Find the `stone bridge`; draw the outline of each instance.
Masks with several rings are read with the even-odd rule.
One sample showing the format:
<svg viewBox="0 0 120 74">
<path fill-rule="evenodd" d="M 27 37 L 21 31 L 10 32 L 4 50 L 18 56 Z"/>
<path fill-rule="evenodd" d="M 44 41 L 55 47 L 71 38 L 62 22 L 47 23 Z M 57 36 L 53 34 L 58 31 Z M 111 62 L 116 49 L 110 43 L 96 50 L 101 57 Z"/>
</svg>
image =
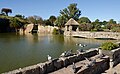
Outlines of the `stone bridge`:
<svg viewBox="0 0 120 74">
<path fill-rule="evenodd" d="M 96 32 L 82 31 L 65 31 L 64 34 L 66 36 L 71 36 L 78 37 L 91 38 L 99 38 L 108 39 L 106 38 L 111 39 L 120 39 L 120 33 L 118 32 Z"/>
</svg>

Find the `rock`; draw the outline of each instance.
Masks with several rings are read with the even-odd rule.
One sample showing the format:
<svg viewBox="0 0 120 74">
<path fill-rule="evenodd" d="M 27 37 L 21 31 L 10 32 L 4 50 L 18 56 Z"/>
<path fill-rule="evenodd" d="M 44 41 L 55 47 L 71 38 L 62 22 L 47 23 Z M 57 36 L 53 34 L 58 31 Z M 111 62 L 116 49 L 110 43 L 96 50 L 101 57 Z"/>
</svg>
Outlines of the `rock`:
<svg viewBox="0 0 120 74">
<path fill-rule="evenodd" d="M 46 70 L 47 73 L 53 71 L 54 71 L 54 66 L 52 61 L 46 61 L 48 62 L 44 62 L 46 63 L 46 67 L 47 71 Z"/>
<path fill-rule="evenodd" d="M 39 66 L 35 65 L 31 66 L 29 66 L 24 68 L 20 71 L 22 71 L 22 74 L 39 74 Z"/>
<path fill-rule="evenodd" d="M 63 62 L 62 59 L 57 59 L 59 60 L 53 61 L 54 69 L 57 70 L 63 67 L 62 62 Z"/>
<path fill-rule="evenodd" d="M 41 63 L 37 64 L 39 67 L 40 74 L 45 74 L 47 70 L 47 66 L 46 63 Z"/>
<path fill-rule="evenodd" d="M 22 74 L 22 72 L 18 69 L 8 72 L 4 73 L 1 74 Z"/>
</svg>

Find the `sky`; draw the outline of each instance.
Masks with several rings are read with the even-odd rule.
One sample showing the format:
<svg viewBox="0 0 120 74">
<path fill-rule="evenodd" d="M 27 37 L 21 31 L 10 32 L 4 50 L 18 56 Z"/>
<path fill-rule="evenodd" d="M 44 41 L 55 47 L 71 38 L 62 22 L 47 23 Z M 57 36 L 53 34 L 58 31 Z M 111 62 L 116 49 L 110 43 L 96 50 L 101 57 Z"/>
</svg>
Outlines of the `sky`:
<svg viewBox="0 0 120 74">
<path fill-rule="evenodd" d="M 81 16 L 79 17 L 87 17 L 92 21 L 96 20 L 97 19 L 101 20 L 101 21 L 105 20 L 107 21 L 111 19 L 113 19 L 117 21 L 118 22 L 120 22 L 120 0 L 0 0 L 0 9 L 5 8 L 10 8 L 12 9 L 12 13 L 8 15 L 13 16 L 17 14 L 20 14 L 26 16 L 26 17 L 36 15 L 40 16 L 44 19 L 48 19 L 51 15 L 57 16 L 56 17 L 60 15 L 59 11 L 65 8 L 71 4 L 72 3 L 77 3 L 77 7 L 81 10 Z"/>
</svg>

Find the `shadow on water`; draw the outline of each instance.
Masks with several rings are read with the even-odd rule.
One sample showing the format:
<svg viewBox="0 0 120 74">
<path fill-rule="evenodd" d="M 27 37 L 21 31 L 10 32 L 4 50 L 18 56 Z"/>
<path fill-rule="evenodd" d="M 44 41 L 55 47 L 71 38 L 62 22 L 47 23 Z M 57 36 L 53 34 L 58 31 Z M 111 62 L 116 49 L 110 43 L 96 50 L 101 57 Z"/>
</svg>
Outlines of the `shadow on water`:
<svg viewBox="0 0 120 74">
<path fill-rule="evenodd" d="M 94 39 L 103 40 L 115 40 L 117 39 L 111 38 L 96 38 Z"/>
</svg>

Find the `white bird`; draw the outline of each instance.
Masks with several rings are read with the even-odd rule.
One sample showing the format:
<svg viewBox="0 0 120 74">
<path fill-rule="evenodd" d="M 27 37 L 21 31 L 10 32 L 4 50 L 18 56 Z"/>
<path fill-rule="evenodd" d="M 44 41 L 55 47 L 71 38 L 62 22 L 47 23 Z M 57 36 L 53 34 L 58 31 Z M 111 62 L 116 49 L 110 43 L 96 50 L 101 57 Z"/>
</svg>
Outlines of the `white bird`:
<svg viewBox="0 0 120 74">
<path fill-rule="evenodd" d="M 59 56 L 64 57 L 66 56 L 66 51 L 64 52 Z"/>
<path fill-rule="evenodd" d="M 75 51 L 79 54 L 85 52 L 85 50 L 81 49 L 79 49 Z"/>
<path fill-rule="evenodd" d="M 48 55 L 48 59 L 49 61 L 52 60 L 52 57 Z"/>
<path fill-rule="evenodd" d="M 81 47 L 85 47 L 87 45 L 84 44 L 83 46 L 80 42 L 79 44 L 75 44 Z"/>
<path fill-rule="evenodd" d="M 96 63 L 96 59 L 94 59 L 92 60 L 85 57 L 85 58 L 88 62 L 87 67 L 91 67 L 92 66 Z"/>
</svg>

